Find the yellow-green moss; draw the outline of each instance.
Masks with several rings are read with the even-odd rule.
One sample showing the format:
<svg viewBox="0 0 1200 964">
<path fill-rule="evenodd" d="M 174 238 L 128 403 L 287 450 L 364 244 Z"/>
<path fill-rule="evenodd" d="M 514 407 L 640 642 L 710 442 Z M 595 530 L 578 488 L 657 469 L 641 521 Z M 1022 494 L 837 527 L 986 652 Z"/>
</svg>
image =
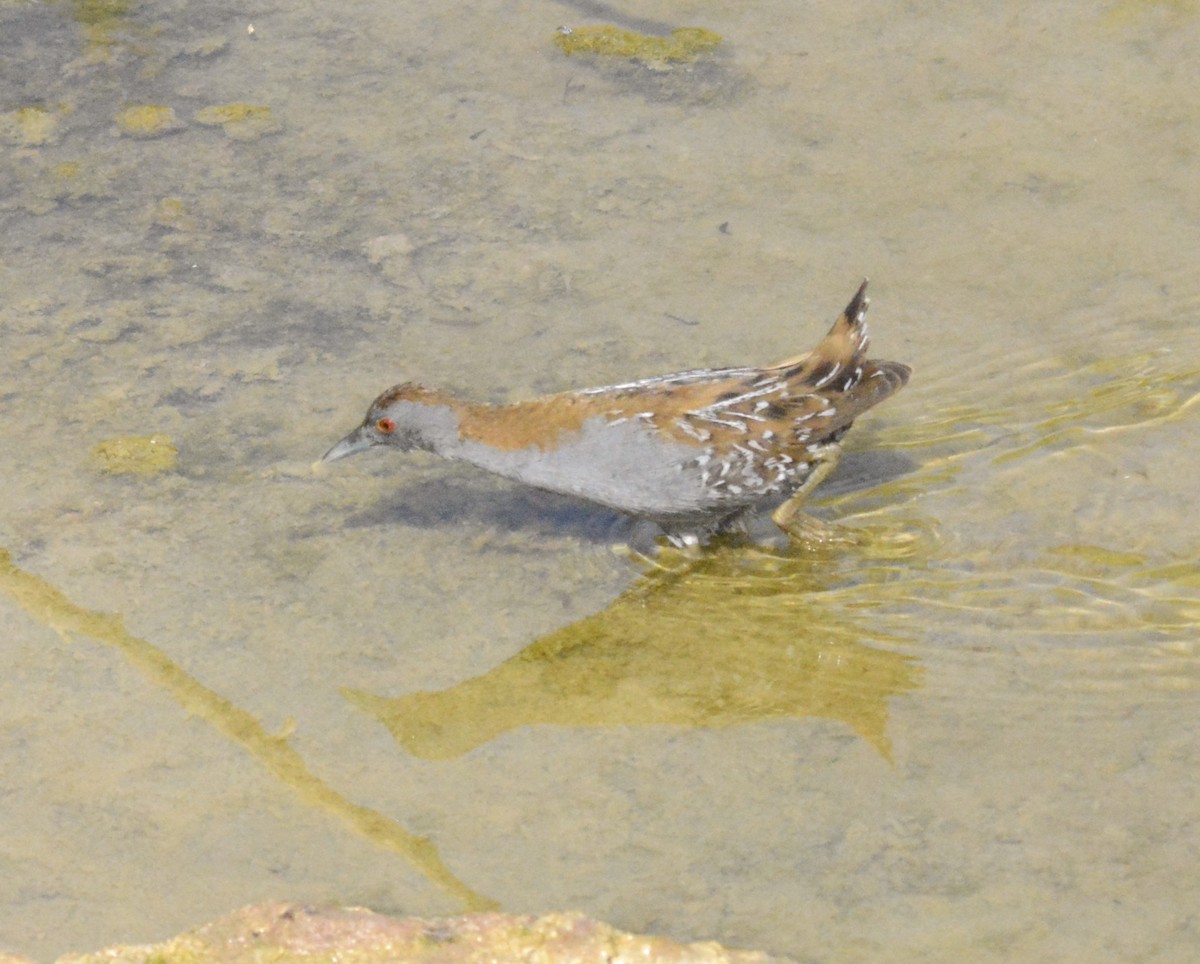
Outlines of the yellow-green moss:
<svg viewBox="0 0 1200 964">
<path fill-rule="evenodd" d="M 49 107 L 38 105 L 28 105 L 0 115 L 0 140 L 13 146 L 28 147 L 44 146 L 57 140 L 60 121 L 70 111 L 66 105 L 60 104 L 54 107 Z"/>
<path fill-rule="evenodd" d="M 255 119 L 269 118 L 272 110 L 267 106 L 259 106 L 242 103 L 213 106 L 201 109 L 195 114 L 195 119 L 198 123 L 206 125 L 222 125 L 227 123 Z"/>
<path fill-rule="evenodd" d="M 220 126 L 228 137 L 237 140 L 252 140 L 277 130 L 279 126 L 270 107 L 243 103 L 211 106 L 201 109 L 194 116 L 194 120 L 199 124 L 207 126 Z"/>
<path fill-rule="evenodd" d="M 41 107 L 23 107 L 14 112 L 16 124 L 26 145 L 37 145 L 44 144 L 49 138 L 57 124 L 58 120 L 56 115 Z"/>
<path fill-rule="evenodd" d="M 170 197 L 161 199 L 150 211 L 150 223 L 158 227 L 176 231 L 188 232 L 195 229 L 195 219 L 191 216 L 182 200 Z"/>
<path fill-rule="evenodd" d="M 118 36 L 144 32 L 137 29 L 130 15 L 136 4 L 136 0 L 71 0 L 72 16 L 82 29 L 88 50 L 88 59 L 94 62 L 107 61 L 110 57 Z"/>
<path fill-rule="evenodd" d="M 1200 4 L 1195 0 L 1121 0 L 1104 13 L 1100 21 L 1109 27 L 1124 26 L 1151 11 L 1160 11 L 1176 19 L 1195 16 L 1200 10 Z"/>
<path fill-rule="evenodd" d="M 133 5 L 132 0 L 75 0 L 72 4 L 74 18 L 78 23 L 88 26 L 93 26 L 121 20 L 127 17 Z"/>
<path fill-rule="evenodd" d="M 149 477 L 173 470 L 176 464 L 178 451 L 170 438 L 164 434 L 147 437 L 127 436 L 108 439 L 96 445 L 92 451 L 93 459 L 101 471 L 107 474 Z"/>
<path fill-rule="evenodd" d="M 646 61 L 693 61 L 701 54 L 715 48 L 722 41 L 720 35 L 702 28 L 687 27 L 674 30 L 667 38 L 643 34 L 610 25 L 595 25 L 560 31 L 554 38 L 556 44 L 568 55 L 586 53 L 609 57 L 628 58 Z"/>
<path fill-rule="evenodd" d="M 117 114 L 114 119 L 120 132 L 126 135 L 143 139 L 157 137 L 177 130 L 183 126 L 172 108 L 161 105 L 139 105 L 127 109 Z"/>
</svg>

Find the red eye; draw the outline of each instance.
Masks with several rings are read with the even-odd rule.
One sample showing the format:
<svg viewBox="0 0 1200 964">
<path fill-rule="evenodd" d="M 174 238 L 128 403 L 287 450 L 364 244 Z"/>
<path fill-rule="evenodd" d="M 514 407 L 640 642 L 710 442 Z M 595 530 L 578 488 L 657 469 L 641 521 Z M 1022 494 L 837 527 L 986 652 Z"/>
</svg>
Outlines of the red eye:
<svg viewBox="0 0 1200 964">
<path fill-rule="evenodd" d="M 395 424 L 393 420 L 389 418 L 380 418 L 376 424 L 376 428 L 379 433 L 385 435 L 391 435 L 395 430 Z"/>
</svg>

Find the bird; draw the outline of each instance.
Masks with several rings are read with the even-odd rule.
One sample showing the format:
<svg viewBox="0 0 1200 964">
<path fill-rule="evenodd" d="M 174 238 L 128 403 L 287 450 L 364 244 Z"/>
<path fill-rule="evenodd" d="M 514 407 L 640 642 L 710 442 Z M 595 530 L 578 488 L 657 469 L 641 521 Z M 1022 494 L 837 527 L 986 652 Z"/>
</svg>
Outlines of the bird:
<svg viewBox="0 0 1200 964">
<path fill-rule="evenodd" d="M 704 546 L 717 534 L 744 531 L 750 514 L 773 505 L 772 519 L 783 532 L 799 541 L 821 527 L 801 510 L 810 492 L 837 467 L 843 439 L 857 417 L 906 385 L 912 369 L 901 362 L 868 360 L 866 280 L 815 349 L 768 366 L 689 370 L 617 384 L 567 391 L 503 405 L 474 403 L 435 388 L 405 381 L 384 391 L 371 404 L 362 423 L 327 451 L 321 461 L 330 462 L 376 447 L 426 451 L 449 460 L 464 462 L 520 483 L 594 503 L 658 525 L 670 543 L 685 550 Z"/>
</svg>

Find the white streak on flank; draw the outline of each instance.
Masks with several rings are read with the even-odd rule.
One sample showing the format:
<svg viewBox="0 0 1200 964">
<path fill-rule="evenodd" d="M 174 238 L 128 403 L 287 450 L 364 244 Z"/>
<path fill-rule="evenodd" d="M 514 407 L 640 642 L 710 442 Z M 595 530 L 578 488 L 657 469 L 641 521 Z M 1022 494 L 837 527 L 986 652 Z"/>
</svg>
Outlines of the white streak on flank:
<svg viewBox="0 0 1200 964">
<path fill-rule="evenodd" d="M 835 362 L 829 373 L 813 384 L 815 388 L 820 388 L 827 384 L 835 377 L 842 367 L 840 362 Z"/>
<path fill-rule="evenodd" d="M 727 379 L 742 379 L 758 373 L 758 369 L 742 368 L 714 369 L 692 370 L 647 378 L 630 382 L 577 390 L 574 394 L 583 395 L 596 395 L 610 393 L 625 393 L 663 386 L 678 386 Z"/>
<path fill-rule="evenodd" d="M 723 414 L 728 410 L 756 398 L 773 393 L 777 389 L 776 380 L 772 379 L 771 383 L 756 390 L 737 395 L 732 398 L 717 402 L 699 409 L 694 410 L 690 413 L 695 416 L 715 421 L 719 421 L 718 415 Z M 757 418 L 747 413 L 746 417 Z"/>
<path fill-rule="evenodd" d="M 705 416 L 708 421 L 736 429 L 744 433 L 748 431 L 748 427 L 746 422 L 738 419 L 720 418 Z"/>
<path fill-rule="evenodd" d="M 701 442 L 707 442 L 711 440 L 711 433 L 698 429 L 693 426 L 685 419 L 677 419 L 675 424 L 679 429 L 692 438 Z"/>
<path fill-rule="evenodd" d="M 772 379 L 771 382 L 761 387 L 757 387 L 755 391 L 746 392 L 729 399 L 722 402 L 715 403 L 709 408 L 718 408 L 738 404 L 744 401 L 770 394 L 775 390 L 777 379 Z"/>
</svg>

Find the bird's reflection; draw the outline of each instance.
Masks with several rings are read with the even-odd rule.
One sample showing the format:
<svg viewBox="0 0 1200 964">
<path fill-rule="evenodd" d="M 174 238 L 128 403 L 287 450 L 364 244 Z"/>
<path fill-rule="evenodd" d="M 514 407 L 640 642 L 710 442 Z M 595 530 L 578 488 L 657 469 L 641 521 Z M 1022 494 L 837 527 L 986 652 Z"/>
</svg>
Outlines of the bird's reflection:
<svg viewBox="0 0 1200 964">
<path fill-rule="evenodd" d="M 483 675 L 446 688 L 393 698 L 346 690 L 346 698 L 381 721 L 407 751 L 421 758 L 442 759 L 461 755 L 517 727 L 552 724 L 562 726 L 661 725 L 718 728 L 769 720 L 816 717 L 840 721 L 890 759 L 887 699 L 918 687 L 921 671 L 914 659 L 899 650 L 904 640 L 881 629 L 873 609 L 871 587 L 838 565 L 844 546 L 786 556 L 742 549 L 722 549 L 672 569 L 651 570 L 607 609 L 542 638 Z"/>
</svg>

